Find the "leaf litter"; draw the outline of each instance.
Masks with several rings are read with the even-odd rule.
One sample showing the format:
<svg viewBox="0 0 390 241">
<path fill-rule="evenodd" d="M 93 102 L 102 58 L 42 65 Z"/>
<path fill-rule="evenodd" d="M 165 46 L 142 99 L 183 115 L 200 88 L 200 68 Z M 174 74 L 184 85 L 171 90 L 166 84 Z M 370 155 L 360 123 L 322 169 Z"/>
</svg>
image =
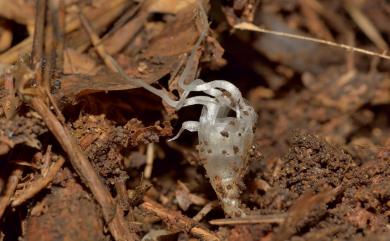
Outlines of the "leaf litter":
<svg viewBox="0 0 390 241">
<path fill-rule="evenodd" d="M 235 29 L 236 24 L 247 22 L 272 30 L 335 42 L 382 54 L 388 44 L 390 31 L 383 23 L 388 21 L 389 4 L 383 0 L 364 2 L 353 1 L 339 2 L 310 0 L 294 1 L 193 1 L 164 0 L 160 1 L 45 0 L 0 1 L 0 59 L 2 76 L 0 80 L 0 190 L 0 240 L 58 240 L 187 240 L 387 240 L 390 234 L 389 123 L 390 88 L 389 61 L 314 43 L 267 34 L 251 33 Z M 204 162 L 196 152 L 201 149 L 194 135 L 186 134 L 176 142 L 165 142 L 179 130 L 182 122 L 198 118 L 201 109 L 192 106 L 177 111 L 129 80 L 140 80 L 159 89 L 172 99 L 177 99 L 184 93 L 178 82 L 188 64 L 193 65 L 186 74 L 186 85 L 199 76 L 206 80 L 226 79 L 238 87 L 259 116 L 252 146 L 248 152 L 248 173 L 242 179 L 241 188 L 247 188 L 238 196 L 249 216 L 230 218 L 226 216 L 202 166 Z M 203 4 L 210 22 L 208 36 L 196 47 L 202 28 L 197 12 L 199 2 Z M 98 48 L 117 62 L 127 76 L 113 71 L 102 56 Z M 97 35 L 99 42 L 90 42 Z"/>
</svg>

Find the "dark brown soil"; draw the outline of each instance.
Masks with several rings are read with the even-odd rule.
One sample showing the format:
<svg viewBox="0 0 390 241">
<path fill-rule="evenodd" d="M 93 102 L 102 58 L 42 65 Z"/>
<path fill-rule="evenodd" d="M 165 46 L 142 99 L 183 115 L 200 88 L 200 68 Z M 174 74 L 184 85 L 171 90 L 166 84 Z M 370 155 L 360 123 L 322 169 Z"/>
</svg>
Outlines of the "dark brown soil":
<svg viewBox="0 0 390 241">
<path fill-rule="evenodd" d="M 183 240 L 277 241 L 390 240 L 390 61 L 388 56 L 377 57 L 388 48 L 390 40 L 390 3 L 385 0 L 359 1 L 278 0 L 272 1 L 241 0 L 204 1 L 204 11 L 196 1 L 166 0 L 155 1 L 95 0 L 38 0 L 0 1 L 0 240 L 54 241 L 59 240 L 147 240 L 158 241 Z M 177 111 L 159 98 L 134 84 L 136 79 L 162 90 L 172 99 L 177 99 L 183 92 L 178 81 L 186 65 L 192 65 L 185 77 L 186 84 L 199 77 L 208 82 L 215 79 L 228 81 L 237 86 L 258 115 L 253 145 L 250 149 L 247 175 L 239 181 L 242 191 L 239 198 L 249 216 L 230 218 L 225 214 L 202 166 L 206 160 L 200 159 L 197 134 L 185 132 L 177 141 L 166 141 L 178 132 L 183 121 L 198 120 L 202 109 L 198 106 L 188 106 Z M 379 54 L 374 56 L 314 42 L 294 39 L 285 36 L 234 29 L 235 24 L 249 22 L 267 29 L 339 43 Z M 207 36 L 197 49 L 195 44 L 207 26 L 202 25 L 201 12 L 206 12 L 210 25 Z M 112 65 L 111 56 L 125 72 L 120 74 Z M 222 137 L 229 138 L 229 132 L 221 132 Z"/>
</svg>

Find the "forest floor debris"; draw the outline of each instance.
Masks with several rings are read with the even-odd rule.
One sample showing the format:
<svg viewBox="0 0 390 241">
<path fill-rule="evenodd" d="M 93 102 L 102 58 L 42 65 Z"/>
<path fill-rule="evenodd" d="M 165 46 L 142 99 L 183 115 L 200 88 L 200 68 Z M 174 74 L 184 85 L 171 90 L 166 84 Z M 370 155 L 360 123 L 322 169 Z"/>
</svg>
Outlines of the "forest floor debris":
<svg viewBox="0 0 390 241">
<path fill-rule="evenodd" d="M 384 0 L 362 1 L 323 1 L 315 0 L 281 1 L 235 0 L 231 1 L 181 0 L 139 1 L 105 0 L 0 0 L 0 240 L 136 240 L 229 240 L 233 241 L 308 240 L 388 240 L 390 233 L 390 64 L 387 51 L 390 39 L 390 4 Z M 176 100 L 184 93 L 179 84 L 184 71 L 186 85 L 199 76 L 207 82 L 225 79 L 237 86 L 259 116 L 248 162 L 248 172 L 241 184 L 247 188 L 238 196 L 248 214 L 244 217 L 227 218 L 204 170 L 198 152 L 201 148 L 194 135 L 187 133 L 174 142 L 167 142 L 186 120 L 197 119 L 202 110 L 194 105 L 178 111 L 135 84 L 134 79 L 154 86 L 171 99 Z M 204 19 L 199 18 L 199 3 L 203 6 L 209 20 L 207 35 L 197 44 L 199 38 L 205 31 Z M 115 61 L 124 71 L 126 78 L 111 64 Z M 244 25 L 260 32 L 240 31 Z M 279 36 L 262 30 L 278 31 Z M 315 38 L 321 41 L 309 42 L 305 39 Z M 292 39 L 287 36 L 293 34 L 301 39 Z M 318 43 L 336 43 L 329 46 Z"/>
</svg>

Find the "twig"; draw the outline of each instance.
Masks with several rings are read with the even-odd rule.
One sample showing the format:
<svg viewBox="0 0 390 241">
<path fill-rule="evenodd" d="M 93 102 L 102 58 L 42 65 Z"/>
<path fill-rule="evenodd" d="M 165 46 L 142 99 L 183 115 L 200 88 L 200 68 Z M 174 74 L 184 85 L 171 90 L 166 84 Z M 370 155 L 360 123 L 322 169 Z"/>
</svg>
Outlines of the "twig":
<svg viewBox="0 0 390 241">
<path fill-rule="evenodd" d="M 32 65 L 33 65 L 36 72 L 36 80 L 38 85 L 40 85 L 42 81 L 41 60 L 42 62 L 43 52 L 43 48 L 44 34 L 46 7 L 47 0 L 38 0 L 37 3 L 36 9 L 35 24 L 34 35 L 32 51 L 31 55 L 31 59 Z"/>
<path fill-rule="evenodd" d="M 304 5 L 307 5 L 316 12 L 321 15 L 321 17 L 325 19 L 327 23 L 329 23 L 338 33 L 342 33 L 342 34 L 351 32 L 347 25 L 347 24 L 344 19 L 335 12 L 323 6 L 323 2 L 318 0 L 306 0 Z"/>
<path fill-rule="evenodd" d="M 49 7 L 53 13 L 53 15 L 55 15 L 53 24 L 54 28 L 53 30 L 55 43 L 56 55 L 56 69 L 59 73 L 63 73 L 64 57 L 64 47 L 65 35 L 64 37 L 65 31 L 65 5 L 64 0 L 53 0 L 49 2 Z"/>
<path fill-rule="evenodd" d="M 59 156 L 57 162 L 56 160 L 55 164 L 52 164 L 48 170 L 46 175 L 39 179 L 33 182 L 17 197 L 12 201 L 11 206 L 15 207 L 20 205 L 29 199 L 33 197 L 39 192 L 45 188 L 51 183 L 62 166 L 64 164 L 65 160 L 64 158 Z"/>
<path fill-rule="evenodd" d="M 31 59 L 33 64 L 39 64 L 41 63 L 41 59 L 43 55 L 43 51 L 44 31 L 45 19 L 47 0 L 37 0 L 36 7 L 36 16 L 34 32 L 32 52 L 32 59 Z M 39 84 L 41 80 L 37 80 Z M 33 66 L 36 67 L 38 66 Z"/>
<path fill-rule="evenodd" d="M 0 55 L 0 62 L 10 64 L 14 63 L 19 58 L 21 54 L 23 54 L 27 52 L 31 52 L 32 47 L 33 39 L 32 37 L 29 37 L 17 44 Z"/>
<path fill-rule="evenodd" d="M 333 42 L 315 38 L 311 37 L 306 37 L 304 36 L 287 33 L 269 30 L 262 28 L 259 27 L 251 23 L 244 22 L 238 24 L 234 26 L 235 29 L 246 30 L 250 31 L 259 32 L 285 37 L 307 41 L 309 41 L 327 45 L 331 46 L 345 49 L 349 51 L 352 51 L 372 56 L 380 57 L 385 59 L 390 60 L 390 56 L 389 56 L 384 53 L 382 53 L 382 54 L 363 49 L 350 46 L 345 44 L 341 44 Z"/>
<path fill-rule="evenodd" d="M 210 224 L 215 225 L 231 225 L 246 224 L 250 224 L 271 223 L 283 223 L 287 216 L 287 214 L 280 214 L 276 215 L 270 215 L 252 216 L 236 218 L 224 219 L 216 219 L 209 221 Z"/>
<path fill-rule="evenodd" d="M 146 200 L 141 206 L 144 210 L 151 212 L 161 218 L 164 222 L 168 222 L 169 226 L 173 226 L 173 227 L 182 231 L 190 232 L 193 235 L 206 241 L 215 241 L 220 240 L 215 234 L 206 228 L 199 225 L 193 220 L 189 218 L 184 216 L 179 212 L 170 210 L 155 202 L 151 200 Z"/>
<path fill-rule="evenodd" d="M 109 227 L 110 231 L 116 241 L 123 240 L 136 240 L 138 239 L 135 233 L 131 233 L 127 226 L 127 223 L 123 216 L 120 207 L 116 206 L 110 193 L 97 174 L 77 143 L 73 138 L 70 133 L 59 121 L 50 110 L 48 106 L 38 97 L 33 97 L 31 100 L 31 105 L 35 111 L 39 113 L 49 130 L 51 131 L 67 154 L 72 165 L 88 188 L 89 188 L 102 208 L 104 218 Z"/>
<path fill-rule="evenodd" d="M 5 96 L 3 98 L 3 104 L 2 102 L 3 107 L 3 111 L 5 115 L 5 116 L 8 120 L 10 119 L 16 114 L 18 106 L 20 103 L 19 99 L 16 95 L 16 84 L 14 80 L 14 74 L 12 73 L 4 73 L 0 81 L 0 86 L 1 84 L 4 88 L 5 92 Z"/>
<path fill-rule="evenodd" d="M 365 34 L 379 49 L 383 51 L 388 49 L 388 45 L 382 37 L 378 30 L 376 29 L 374 25 L 370 20 L 370 19 L 365 16 L 360 8 L 354 3 L 350 1 L 344 1 L 344 4 L 347 11 L 351 17 L 359 27 Z"/>
<path fill-rule="evenodd" d="M 187 200 L 191 203 L 199 206 L 203 206 L 210 202 L 209 201 L 203 197 L 197 195 L 192 193 L 191 192 L 187 186 L 182 182 L 180 180 L 177 182 L 176 195 L 176 196 L 181 193 L 181 195 L 185 195 Z"/>
<path fill-rule="evenodd" d="M 325 190 L 319 193 L 315 194 L 308 192 L 301 195 L 289 209 L 288 214 L 285 219 L 279 230 L 273 237 L 273 241 L 282 241 L 290 239 L 293 235 L 300 231 L 299 227 L 303 227 L 310 219 L 309 217 L 313 215 L 313 210 L 317 211 L 326 209 L 326 204 L 332 200 L 344 190 L 344 186 L 339 186 L 330 190 Z"/>
<path fill-rule="evenodd" d="M 7 181 L 7 183 L 3 194 L 0 198 L 0 219 L 3 215 L 5 210 L 8 206 L 13 195 L 16 189 L 18 183 L 22 174 L 22 170 L 20 167 L 16 167 L 12 172 Z"/>
<path fill-rule="evenodd" d="M 104 17 L 112 19 L 117 17 L 121 11 L 122 7 L 129 0 L 111 0 L 106 2 L 104 5 L 98 8 L 94 7 L 90 7 L 88 13 L 85 14 L 96 22 L 98 18 Z M 30 52 L 32 48 L 31 48 L 34 37 L 30 36 L 21 42 L 0 55 L 0 62 L 4 63 L 8 63 L 10 64 L 16 61 L 20 57 L 21 53 L 25 53 Z M 66 18 L 66 24 L 65 33 L 69 33 L 76 30 L 80 27 L 80 22 L 78 18 Z M 110 21 L 107 21 L 100 23 L 104 25 L 99 27 L 102 28 L 110 23 Z M 81 35 L 77 35 L 77 38 L 81 38 Z M 69 46 L 74 48 L 78 46 L 76 46 Z"/>
<path fill-rule="evenodd" d="M 40 116 L 67 154 L 72 165 L 83 181 L 90 190 L 101 207 L 104 218 L 114 239 L 118 241 L 132 241 L 138 239 L 137 235 L 129 230 L 128 224 L 124 218 L 122 210 L 119 206 L 116 206 L 113 198 L 108 190 L 95 171 L 92 165 L 82 151 L 80 147 L 76 142 L 67 128 L 61 124 L 61 123 L 51 111 L 50 109 L 40 97 L 41 96 L 34 95 L 29 100 L 30 105 Z M 36 66 L 43 56 L 39 56 L 35 53 L 43 54 L 44 52 L 33 49 L 32 51 L 36 56 L 33 60 L 32 66 Z M 42 88 L 41 82 L 38 82 L 37 89 Z M 36 73 L 38 76 L 40 71 L 36 69 Z M 40 48 L 40 45 L 34 45 L 34 47 Z M 41 23 L 36 21 L 36 25 Z"/>
<path fill-rule="evenodd" d="M 116 197 L 117 202 L 127 204 L 128 202 L 129 197 L 127 191 L 126 184 L 124 180 L 120 180 L 116 181 L 114 185 L 115 185 L 115 189 L 117 194 Z M 126 207 L 126 206 L 124 207 L 125 209 Z M 123 207 L 123 205 L 121 206 Z"/>
<path fill-rule="evenodd" d="M 125 7 L 127 8 L 117 21 L 116 19 L 116 21 L 111 28 L 105 35 L 105 36 L 103 39 L 109 38 L 108 37 L 113 35 L 117 32 L 119 32 L 122 27 L 128 23 L 131 19 L 135 17 L 135 16 L 139 11 L 141 7 L 147 1 L 143 1 L 139 3 L 134 2 L 130 3 Z"/>
<path fill-rule="evenodd" d="M 218 201 L 212 201 L 208 203 L 192 218 L 192 219 L 197 222 L 199 222 L 214 208 L 220 205 Z"/>
<path fill-rule="evenodd" d="M 88 20 L 83 14 L 81 9 L 80 8 L 79 17 L 80 15 L 80 20 L 83 26 L 87 32 L 93 45 L 95 48 L 98 54 L 102 59 L 108 68 L 114 72 L 117 72 L 116 68 L 113 64 L 110 57 L 106 52 L 103 45 L 102 46 L 101 41 L 99 37 L 93 29 Z"/>
<path fill-rule="evenodd" d="M 50 82 L 52 73 L 55 68 L 55 45 L 53 33 L 54 29 L 53 24 L 54 19 L 55 21 L 55 16 L 53 16 L 51 7 L 49 6 L 47 7 L 46 20 L 46 24 L 44 34 L 44 49 L 43 54 L 45 62 L 42 67 L 43 77 L 41 85 L 44 88 L 45 92 L 50 93 Z M 48 5 L 52 5 L 49 3 L 53 1 L 49 1 Z M 42 61 L 41 59 L 40 62 Z"/>
<path fill-rule="evenodd" d="M 47 24 L 45 34 L 45 47 L 44 51 L 47 64 L 43 70 L 43 80 L 42 84 L 44 88 L 46 94 L 57 116 L 63 124 L 66 121 L 56 102 L 51 94 L 51 82 L 56 69 L 58 65 L 57 60 L 57 52 L 61 55 L 59 60 L 60 70 L 62 72 L 63 62 L 63 52 L 64 44 L 63 27 L 60 23 L 63 16 L 60 16 L 59 8 L 60 6 L 60 2 L 64 2 L 61 0 L 52 0 L 48 2 L 47 21 L 46 19 Z"/>
<path fill-rule="evenodd" d="M 146 0 L 139 3 L 138 7 L 131 9 L 131 11 L 126 13 L 131 15 L 133 11 L 137 11 L 137 8 L 139 8 L 136 16 L 122 26 L 120 26 L 117 30 L 113 29 L 113 33 L 110 37 L 105 38 L 101 44 L 104 44 L 106 50 L 110 55 L 114 55 L 124 48 L 140 31 L 144 25 L 149 15 L 149 6 L 153 1 Z"/>
<path fill-rule="evenodd" d="M 309 3 L 313 0 L 299 0 L 298 3 L 299 3 L 302 14 L 305 19 L 305 23 L 307 27 L 310 31 L 313 34 L 317 37 L 325 39 L 329 41 L 334 41 L 334 39 L 331 33 L 322 20 L 318 15 L 318 13 L 315 8 L 312 7 L 313 3 Z"/>
<path fill-rule="evenodd" d="M 46 176 L 49 170 L 50 165 L 52 162 L 52 146 L 50 145 L 49 144 L 45 153 L 40 159 L 40 167 L 41 165 L 40 171 L 42 176 Z M 34 156 L 34 159 L 38 159 L 39 161 L 39 156 L 41 156 L 41 153 L 40 153 L 36 155 L 38 156 Z"/>
<path fill-rule="evenodd" d="M 155 158 L 154 157 L 154 145 L 153 143 L 149 143 L 147 146 L 146 153 L 146 165 L 144 171 L 144 176 L 147 180 L 148 179 L 151 177 L 153 167 L 153 163 Z"/>
</svg>

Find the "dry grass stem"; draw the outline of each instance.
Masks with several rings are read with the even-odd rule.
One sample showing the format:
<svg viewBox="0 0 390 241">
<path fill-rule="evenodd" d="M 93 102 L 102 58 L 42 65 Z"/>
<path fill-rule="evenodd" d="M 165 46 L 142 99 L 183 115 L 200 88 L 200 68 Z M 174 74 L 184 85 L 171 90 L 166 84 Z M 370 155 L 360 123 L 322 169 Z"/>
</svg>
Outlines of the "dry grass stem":
<svg viewBox="0 0 390 241">
<path fill-rule="evenodd" d="M 340 48 L 346 49 L 346 50 L 364 54 L 372 56 L 379 57 L 385 59 L 390 60 L 390 56 L 389 56 L 384 53 L 378 53 L 363 49 L 350 46 L 345 44 L 341 44 L 333 42 L 315 38 L 311 37 L 307 37 L 299 35 L 281 32 L 269 30 L 262 28 L 259 27 L 251 23 L 244 22 L 242 23 L 236 24 L 234 27 L 235 29 L 252 31 L 257 32 L 265 33 L 295 39 L 314 42 Z"/>
<path fill-rule="evenodd" d="M 32 198 L 38 193 L 45 188 L 51 183 L 62 166 L 66 160 L 62 157 L 58 157 L 57 161 L 49 167 L 49 168 L 46 175 L 35 181 L 29 184 L 27 188 L 21 192 L 21 194 L 14 199 L 11 204 L 12 208 L 20 205 L 29 199 Z"/>
<path fill-rule="evenodd" d="M 184 216 L 179 212 L 170 210 L 155 202 L 150 200 L 146 200 L 141 206 L 144 210 L 151 212 L 159 217 L 163 220 L 181 231 L 187 231 L 199 238 L 206 241 L 215 241 L 220 240 L 215 234 L 206 228 L 198 225 L 195 221 L 189 218 Z"/>
<path fill-rule="evenodd" d="M 7 181 L 7 183 L 2 195 L 0 198 L 0 218 L 2 217 L 6 209 L 10 203 L 11 199 L 12 195 L 13 196 L 20 179 L 22 174 L 22 169 L 19 167 L 17 167 L 17 168 L 13 170 Z"/>
<path fill-rule="evenodd" d="M 277 215 L 271 215 L 251 216 L 237 218 L 221 219 L 215 219 L 210 221 L 209 223 L 213 225 L 229 225 L 250 224 L 271 223 L 279 223 L 277 224 L 283 223 L 287 216 L 287 214 L 281 214 Z"/>
</svg>

